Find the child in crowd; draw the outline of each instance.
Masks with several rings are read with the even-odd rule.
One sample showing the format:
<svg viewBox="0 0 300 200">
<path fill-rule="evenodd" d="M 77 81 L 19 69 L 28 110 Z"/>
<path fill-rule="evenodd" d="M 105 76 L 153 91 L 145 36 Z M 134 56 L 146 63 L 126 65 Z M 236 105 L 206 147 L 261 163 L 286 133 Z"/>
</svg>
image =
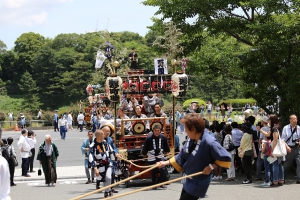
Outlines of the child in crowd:
<svg viewBox="0 0 300 200">
<path fill-rule="evenodd" d="M 270 137 L 266 137 L 266 140 L 263 140 L 262 143 L 262 152 L 260 153 L 264 154 L 264 158 L 265 174 L 265 182 L 262 184 L 260 185 L 263 187 L 270 187 L 272 168 L 272 163 L 271 165 L 268 159 L 271 155 L 272 152 L 271 139 Z"/>
</svg>

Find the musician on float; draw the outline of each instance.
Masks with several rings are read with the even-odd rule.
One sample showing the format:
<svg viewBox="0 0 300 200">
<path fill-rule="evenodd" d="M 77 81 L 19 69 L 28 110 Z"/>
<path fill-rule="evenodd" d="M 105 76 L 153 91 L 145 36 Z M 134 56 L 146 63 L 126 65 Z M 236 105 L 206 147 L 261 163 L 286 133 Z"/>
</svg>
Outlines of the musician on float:
<svg viewBox="0 0 300 200">
<path fill-rule="evenodd" d="M 124 98 L 121 102 L 119 107 L 123 107 L 121 108 L 123 109 L 125 114 L 126 114 L 130 117 L 132 117 L 134 113 L 134 109 L 136 105 L 139 105 L 138 101 L 133 97 L 132 98 L 131 94 L 127 94 L 126 97 L 127 98 Z"/>
<path fill-rule="evenodd" d="M 135 114 L 132 118 L 132 119 L 136 119 L 138 120 L 140 118 L 146 118 L 148 117 L 144 114 L 142 114 L 142 107 L 140 105 L 136 105 L 135 108 Z M 150 129 L 149 120 L 143 120 L 143 122 L 145 125 L 145 130 L 146 128 L 145 132 L 148 133 Z"/>
<path fill-rule="evenodd" d="M 154 105 L 158 103 L 160 106 L 160 107 L 164 106 L 164 103 L 162 99 L 162 95 L 160 94 L 154 95 L 156 94 L 149 93 L 149 94 L 144 96 L 143 99 L 143 103 L 145 111 L 146 112 L 148 117 L 155 112 L 154 107 Z"/>
<path fill-rule="evenodd" d="M 91 165 L 94 170 L 96 176 L 97 182 L 96 188 L 98 189 L 99 187 L 98 183 L 102 182 L 106 183 L 103 185 L 107 186 L 111 184 L 112 174 L 112 168 L 111 161 L 116 159 L 116 155 L 112 147 L 108 144 L 106 140 L 104 140 L 104 132 L 100 130 L 96 130 L 95 134 L 95 138 L 93 142 L 90 146 L 89 155 L 89 161 Z M 105 190 L 104 197 L 112 196 L 112 192 L 110 188 Z"/>
<path fill-rule="evenodd" d="M 132 48 L 132 50 L 130 54 L 129 53 L 129 58 L 131 62 L 131 67 L 129 68 L 134 69 L 138 69 L 138 56 L 136 52 L 135 53 L 135 48 Z"/>
<path fill-rule="evenodd" d="M 144 144 L 142 151 L 142 155 L 146 157 L 147 155 L 148 157 L 148 164 L 151 165 L 155 164 L 157 162 L 164 161 L 164 154 L 170 153 L 170 149 L 168 144 L 167 139 L 161 132 L 161 126 L 157 125 L 155 125 L 152 132 L 150 132 L 145 141 Z M 159 178 L 159 182 L 164 182 L 165 180 L 165 170 L 167 170 L 163 167 L 159 169 L 157 168 L 156 168 L 152 170 L 152 183 L 155 184 L 157 183 L 157 174 L 158 172 L 160 176 Z M 166 188 L 165 184 L 164 186 L 163 184 L 162 188 Z"/>
<path fill-rule="evenodd" d="M 167 117 L 167 116 L 161 109 L 160 103 L 156 103 L 154 106 L 154 108 L 155 112 L 150 115 L 150 119 L 152 117 Z M 163 124 L 164 120 L 162 119 L 158 120 Z M 168 121 L 168 117 L 166 120 L 167 125 L 169 123 Z M 153 120 L 151 120 L 150 123 L 151 124 Z"/>
<path fill-rule="evenodd" d="M 123 108 L 121 107 L 119 107 L 117 111 L 117 119 L 130 119 L 124 112 Z M 131 127 L 131 121 L 127 121 L 123 122 L 124 126 L 124 130 L 123 130 L 125 134 L 125 135 L 129 134 Z M 117 133 L 119 133 L 120 135 L 121 131 L 121 121 L 120 121 L 118 122 L 117 123 Z"/>
</svg>

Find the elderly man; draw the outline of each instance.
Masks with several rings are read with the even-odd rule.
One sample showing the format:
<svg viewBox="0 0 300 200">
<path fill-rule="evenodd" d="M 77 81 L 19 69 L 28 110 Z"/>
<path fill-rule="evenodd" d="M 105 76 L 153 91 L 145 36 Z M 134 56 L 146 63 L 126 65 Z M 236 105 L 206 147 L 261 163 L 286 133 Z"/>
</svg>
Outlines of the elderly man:
<svg viewBox="0 0 300 200">
<path fill-rule="evenodd" d="M 28 132 L 26 129 L 23 129 L 21 132 L 22 135 L 19 137 L 19 141 L 18 141 L 17 145 L 21 153 L 22 161 L 22 176 L 28 177 L 32 177 L 26 172 L 28 172 L 29 158 L 29 153 L 31 150 L 31 148 L 29 144 L 26 139 Z"/>
<path fill-rule="evenodd" d="M 300 128 L 297 124 L 297 116 L 293 114 L 289 117 L 290 124 L 285 126 L 283 129 L 282 134 L 282 138 L 288 145 L 291 149 L 291 153 L 286 154 L 286 160 L 284 163 L 284 175 L 286 176 L 288 171 L 290 168 L 292 164 L 294 159 L 295 159 L 297 166 L 296 172 L 297 176 L 297 180 L 296 183 L 300 185 L 300 144 Z"/>
<path fill-rule="evenodd" d="M 66 136 L 67 128 L 68 127 L 67 124 L 67 120 L 65 119 L 63 113 L 60 117 L 60 119 L 58 121 L 58 125 L 60 129 L 60 131 L 61 139 L 65 140 Z"/>
<path fill-rule="evenodd" d="M 39 147 L 37 158 L 42 166 L 45 178 L 45 184 L 48 186 L 55 186 L 56 181 L 57 179 L 56 166 L 56 162 L 59 155 L 58 149 L 57 149 L 56 145 L 52 142 L 52 138 L 51 135 L 45 135 L 45 140 Z"/>
<path fill-rule="evenodd" d="M 92 168 L 91 173 L 91 175 L 89 171 L 91 168 L 91 166 L 88 161 L 88 158 L 90 146 L 93 142 L 93 138 L 94 136 L 92 131 L 89 131 L 88 134 L 88 138 L 85 140 L 84 141 L 81 147 L 82 153 L 83 154 L 85 155 L 84 166 L 85 164 L 85 172 L 88 180 L 87 180 L 86 184 L 93 183 L 94 183 L 94 171 Z M 91 179 L 92 176 L 92 181 Z"/>
<path fill-rule="evenodd" d="M 144 145 L 142 151 L 142 155 L 146 157 L 147 155 L 148 157 L 148 164 L 151 165 L 164 160 L 164 154 L 169 153 L 170 149 L 168 144 L 167 139 L 161 132 L 161 127 L 157 125 L 153 127 L 153 131 L 148 135 L 144 143 Z M 165 169 L 164 167 L 160 169 L 156 168 L 152 170 L 152 184 L 156 184 L 157 177 L 157 173 L 161 174 L 160 175 L 159 179 L 160 183 L 165 181 Z M 166 188 L 165 184 L 164 186 L 163 184 L 162 188 Z"/>
</svg>

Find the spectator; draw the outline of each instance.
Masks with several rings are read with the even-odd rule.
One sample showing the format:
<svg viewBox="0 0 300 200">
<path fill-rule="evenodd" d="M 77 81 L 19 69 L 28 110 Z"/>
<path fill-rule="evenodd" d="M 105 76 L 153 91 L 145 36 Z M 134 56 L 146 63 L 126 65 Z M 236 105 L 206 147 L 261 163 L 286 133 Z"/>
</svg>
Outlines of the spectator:
<svg viewBox="0 0 300 200">
<path fill-rule="evenodd" d="M 78 125 L 80 129 L 80 132 L 84 131 L 83 130 L 84 115 L 83 115 L 81 111 L 80 112 L 77 118 Z"/>
<path fill-rule="evenodd" d="M 36 171 L 33 171 L 33 164 L 35 156 L 35 148 L 36 140 L 35 136 L 36 136 L 34 132 L 31 129 L 30 131 L 29 129 L 28 134 L 26 139 L 28 143 L 30 146 L 31 156 L 29 158 L 28 172 L 30 168 L 30 172 L 32 173 Z"/>
<path fill-rule="evenodd" d="M 237 171 L 241 170 L 242 174 L 244 171 L 242 165 L 241 158 L 238 156 L 237 151 L 238 153 L 238 149 L 240 146 L 241 140 L 243 136 L 244 133 L 240 130 L 238 128 L 238 123 L 236 122 L 232 122 L 231 125 L 233 129 L 232 132 L 233 139 L 235 147 L 236 152 L 235 156 L 235 160 L 237 165 Z"/>
<path fill-rule="evenodd" d="M 61 117 L 58 121 L 58 125 L 60 129 L 60 133 L 61 139 L 65 140 L 66 136 L 67 128 L 67 121 L 64 117 L 64 115 L 61 115 Z"/>
<path fill-rule="evenodd" d="M 222 134 L 219 132 L 223 129 L 222 125 L 218 124 L 215 124 L 215 128 L 214 126 L 215 131 L 214 134 L 217 141 L 217 142 L 221 145 L 223 138 Z M 213 176 L 212 180 L 218 180 L 222 179 L 222 167 L 218 166 L 214 169 L 214 178 Z"/>
<path fill-rule="evenodd" d="M 258 115 L 258 107 L 255 102 L 253 106 L 252 106 L 255 117 L 256 116 Z"/>
<path fill-rule="evenodd" d="M 252 156 L 253 152 L 252 147 L 252 134 L 253 132 L 251 128 L 252 124 L 250 122 L 246 122 L 241 126 L 243 127 L 243 131 L 244 133 L 240 143 L 239 152 L 242 151 L 244 151 L 245 152 L 243 158 L 242 156 L 243 164 L 244 168 L 246 172 L 246 179 L 241 183 L 245 184 L 249 184 L 252 183 L 252 161 Z"/>
<path fill-rule="evenodd" d="M 12 160 L 11 159 L 9 163 L 8 161 L 9 166 L 10 178 L 10 185 L 12 186 L 16 186 L 16 184 L 14 182 L 14 178 L 15 166 Z M 13 139 L 14 138 L 10 137 L 8 139 L 7 137 L 8 147 L 8 152 L 14 154 L 12 155 L 16 156 L 16 153 L 13 146 L 12 147 Z"/>
<path fill-rule="evenodd" d="M 42 109 L 39 109 L 37 117 L 38 120 L 41 120 L 42 116 Z"/>
<path fill-rule="evenodd" d="M 53 124 L 54 126 L 54 130 L 56 133 L 56 130 L 59 131 L 58 124 L 58 122 L 59 118 L 57 113 L 58 113 L 57 109 L 54 114 Z"/>
<path fill-rule="evenodd" d="M 3 200 L 11 200 L 10 195 L 9 197 L 10 189 L 10 181 L 9 170 L 9 166 L 7 160 L 1 156 L 0 157 L 0 175 L 1 179 L 0 184 L 0 199 Z M 0 126 L 0 144 L 2 144 L 1 135 L 2 137 L 2 129 Z"/>
<path fill-rule="evenodd" d="M 22 160 L 22 166 L 21 164 L 22 170 L 22 176 L 27 177 L 32 177 L 26 172 L 28 172 L 29 158 L 29 153 L 31 149 L 31 148 L 26 139 L 28 132 L 26 129 L 22 129 L 21 134 L 22 134 L 19 138 L 19 140 L 17 144 L 21 154 Z"/>
<path fill-rule="evenodd" d="M 71 130 L 73 130 L 72 124 L 73 120 L 72 111 L 70 111 L 67 118 L 68 129 Z"/>
<path fill-rule="evenodd" d="M 42 166 L 45 178 L 45 184 L 48 186 L 55 186 L 56 180 L 57 180 L 56 165 L 57 159 L 59 155 L 59 154 L 58 150 L 56 146 L 52 141 L 52 137 L 49 135 L 45 135 L 45 140 L 39 147 L 39 149 L 37 158 Z"/>
<path fill-rule="evenodd" d="M 8 113 L 9 121 L 13 121 L 13 112 L 10 110 Z"/>
<path fill-rule="evenodd" d="M 229 169 L 227 169 L 227 173 L 228 179 L 227 177 L 226 181 L 233 181 L 235 178 L 235 170 L 234 161 L 235 149 L 231 150 L 232 151 L 228 150 L 230 147 L 230 143 L 232 144 L 234 143 L 231 131 L 232 131 L 232 129 L 231 125 L 227 124 L 226 124 L 224 128 L 224 133 L 225 131 L 226 135 L 224 139 L 223 146 L 231 155 L 231 164 Z"/>
</svg>

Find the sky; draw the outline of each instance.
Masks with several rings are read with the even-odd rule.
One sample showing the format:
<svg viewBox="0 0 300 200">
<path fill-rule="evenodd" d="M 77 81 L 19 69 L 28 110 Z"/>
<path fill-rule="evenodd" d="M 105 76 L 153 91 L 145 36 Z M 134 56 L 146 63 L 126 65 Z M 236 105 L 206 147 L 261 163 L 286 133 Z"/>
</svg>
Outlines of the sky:
<svg viewBox="0 0 300 200">
<path fill-rule="evenodd" d="M 73 33 L 82 34 L 87 32 L 106 29 L 110 32 L 117 32 L 128 31 L 138 33 L 143 37 L 149 31 L 146 27 L 153 24 L 151 20 L 158 8 L 141 5 L 142 0 L 0 0 L 0 38 L 7 46 L 7 51 L 14 47 L 14 41 L 24 33 L 31 32 L 38 33 L 46 37 L 53 38 L 59 34 L 64 33 Z"/>
</svg>

